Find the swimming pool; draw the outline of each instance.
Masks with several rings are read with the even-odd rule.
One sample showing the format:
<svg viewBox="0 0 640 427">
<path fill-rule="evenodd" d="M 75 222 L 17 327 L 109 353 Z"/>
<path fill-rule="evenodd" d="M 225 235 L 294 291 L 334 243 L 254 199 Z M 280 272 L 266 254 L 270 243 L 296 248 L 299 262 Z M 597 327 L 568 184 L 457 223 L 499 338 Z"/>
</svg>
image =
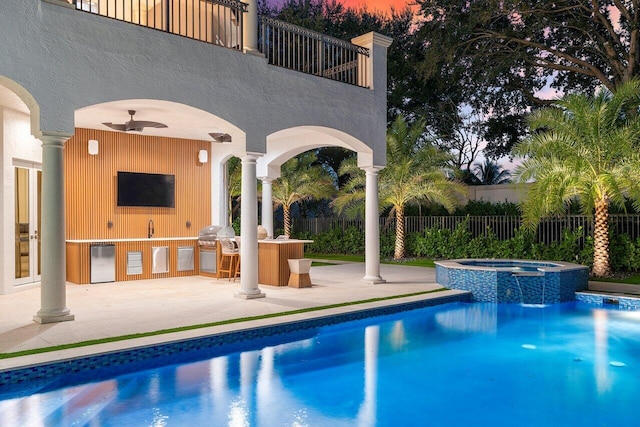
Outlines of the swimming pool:
<svg viewBox="0 0 640 427">
<path fill-rule="evenodd" d="M 245 342 L 231 352 L 224 346 L 207 350 L 209 357 L 77 385 L 71 374 L 40 385 L 26 396 L 3 394 L 0 403 L 0 426 L 55 426 L 74 425 L 105 426 L 356 426 L 485 426 L 636 425 L 638 418 L 636 401 L 640 390 L 640 313 L 599 308 L 576 302 L 537 308 L 508 304 L 453 303 L 268 337 L 259 344 Z"/>
</svg>

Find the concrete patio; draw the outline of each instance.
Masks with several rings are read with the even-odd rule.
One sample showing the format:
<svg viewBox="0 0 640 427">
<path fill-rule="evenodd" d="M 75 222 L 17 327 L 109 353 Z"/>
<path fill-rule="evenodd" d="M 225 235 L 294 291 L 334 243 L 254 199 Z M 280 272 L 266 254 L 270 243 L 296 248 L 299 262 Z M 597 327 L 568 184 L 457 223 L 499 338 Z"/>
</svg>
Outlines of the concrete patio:
<svg viewBox="0 0 640 427">
<path fill-rule="evenodd" d="M 221 321 L 288 312 L 301 309 L 423 292 L 442 288 L 435 281 L 435 269 L 382 264 L 381 273 L 387 283 L 372 285 L 363 283 L 364 263 L 350 263 L 339 265 L 312 267 L 310 272 L 313 287 L 300 289 L 287 287 L 260 286 L 267 298 L 246 300 L 233 297 L 240 287 L 239 281 L 218 280 L 199 276 L 85 285 L 67 284 L 67 305 L 75 316 L 75 321 L 47 324 L 37 324 L 31 319 L 40 307 L 40 288 L 35 288 L 7 295 L 0 295 L 0 354 L 140 333 L 146 333 L 181 327 L 209 324 Z M 0 359 L 0 370 L 140 346 L 150 345 L 241 329 L 330 315 L 384 305 L 398 304 L 456 293 L 461 291 L 445 291 L 435 293 L 352 305 L 308 312 L 188 330 L 25 356 Z"/>
</svg>

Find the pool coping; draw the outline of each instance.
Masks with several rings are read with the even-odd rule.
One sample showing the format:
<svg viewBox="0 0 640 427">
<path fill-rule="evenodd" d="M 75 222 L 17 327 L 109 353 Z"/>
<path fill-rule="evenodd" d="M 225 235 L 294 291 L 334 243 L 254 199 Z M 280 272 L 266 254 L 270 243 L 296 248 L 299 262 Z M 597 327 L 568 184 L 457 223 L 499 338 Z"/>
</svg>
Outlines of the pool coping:
<svg viewBox="0 0 640 427">
<path fill-rule="evenodd" d="M 129 358 L 136 361 L 141 360 L 135 354 L 151 354 L 156 347 L 173 347 L 178 352 L 184 352 L 184 342 L 194 343 L 199 340 L 212 341 L 221 340 L 222 343 L 237 342 L 264 336 L 272 336 L 285 332 L 313 328 L 322 325 L 360 319 L 376 315 L 387 314 L 453 302 L 470 302 L 471 296 L 470 292 L 455 290 L 448 290 L 440 292 L 331 308 L 315 311 L 247 321 L 144 337 L 35 354 L 0 360 L 0 386 L 16 383 L 10 377 L 17 375 L 24 381 L 52 374 L 50 368 L 55 367 L 53 375 L 60 375 L 67 369 L 74 370 L 76 365 L 82 365 L 89 368 L 104 366 L 103 360 L 114 358 L 116 354 L 126 352 Z"/>
<path fill-rule="evenodd" d="M 561 261 L 532 260 L 512 259 L 507 259 L 499 258 L 495 259 L 479 258 L 470 258 L 468 259 L 456 259 L 450 260 L 434 261 L 434 264 L 447 268 L 454 268 L 466 270 L 510 271 L 512 271 L 515 267 L 496 267 L 472 265 L 463 263 L 471 261 L 476 262 L 498 263 L 505 262 L 515 262 L 525 264 L 553 264 L 553 266 L 544 266 L 538 267 L 539 271 L 548 272 L 558 272 L 576 270 L 588 269 L 587 266 Z"/>
</svg>

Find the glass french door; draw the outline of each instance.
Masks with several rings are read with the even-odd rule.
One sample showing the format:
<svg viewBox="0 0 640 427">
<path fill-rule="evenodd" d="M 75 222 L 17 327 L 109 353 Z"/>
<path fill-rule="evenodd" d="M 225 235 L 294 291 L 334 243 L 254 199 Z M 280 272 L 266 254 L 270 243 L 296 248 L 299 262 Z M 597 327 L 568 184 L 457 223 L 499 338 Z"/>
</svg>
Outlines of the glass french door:
<svg viewBox="0 0 640 427">
<path fill-rule="evenodd" d="M 14 170 L 15 210 L 14 214 L 15 232 L 15 278 L 18 285 L 40 281 L 41 275 L 41 263 L 40 259 L 41 249 L 40 233 L 41 225 L 41 211 L 40 204 L 42 188 L 42 172 L 37 165 L 15 165 Z"/>
</svg>

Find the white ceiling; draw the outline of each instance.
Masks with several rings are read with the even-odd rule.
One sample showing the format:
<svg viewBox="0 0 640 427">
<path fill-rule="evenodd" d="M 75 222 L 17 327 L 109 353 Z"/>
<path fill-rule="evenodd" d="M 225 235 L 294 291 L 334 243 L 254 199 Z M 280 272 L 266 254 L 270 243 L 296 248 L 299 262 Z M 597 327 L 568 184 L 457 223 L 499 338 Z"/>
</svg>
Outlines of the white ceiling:
<svg viewBox="0 0 640 427">
<path fill-rule="evenodd" d="M 143 99 L 115 101 L 82 108 L 75 111 L 75 127 L 102 130 L 112 130 L 101 123 L 108 122 L 120 124 L 131 120 L 127 110 L 136 110 L 135 120 L 160 122 L 166 124 L 168 128 L 145 128 L 141 133 L 145 135 L 170 137 L 212 141 L 208 133 L 215 132 L 227 133 L 238 136 L 239 130 L 218 117 L 204 111 L 182 104 L 159 100 Z"/>
</svg>

